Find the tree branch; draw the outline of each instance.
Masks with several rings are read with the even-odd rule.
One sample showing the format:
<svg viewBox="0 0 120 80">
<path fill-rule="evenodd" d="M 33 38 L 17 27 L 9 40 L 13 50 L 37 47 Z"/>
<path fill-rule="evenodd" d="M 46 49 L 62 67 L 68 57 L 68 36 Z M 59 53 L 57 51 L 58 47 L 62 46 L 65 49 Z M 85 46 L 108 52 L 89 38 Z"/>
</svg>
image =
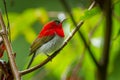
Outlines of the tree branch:
<svg viewBox="0 0 120 80">
<path fill-rule="evenodd" d="M 94 56 L 89 46 L 86 41 L 84 35 L 83 37 L 83 33 L 79 30 L 78 31 L 79 35 L 82 39 L 85 45 L 88 50 L 88 51 L 94 62 L 98 69 L 99 67 L 100 69 L 100 66 Z M 70 16 L 72 21 L 75 26 L 76 26 L 76 22 L 72 14 L 71 10 L 69 6 L 65 0 L 60 0 L 66 10 Z M 93 2 L 88 9 L 89 10 L 91 10 L 94 6 L 96 4 L 94 0 Z"/>
<path fill-rule="evenodd" d="M 5 8 L 5 12 L 7 20 L 7 27 L 9 35 L 8 34 L 9 38 L 10 43 L 11 41 L 11 36 L 10 25 L 8 15 L 7 9 L 6 0 L 3 0 L 4 8 Z"/>
<path fill-rule="evenodd" d="M 2 30 L 1 31 L 3 32 L 0 33 L 3 39 L 6 49 L 8 57 L 9 63 L 10 61 L 10 66 L 15 80 L 20 80 L 20 76 L 15 62 L 13 55 L 12 56 L 13 51 L 9 40 L 8 39 L 7 32 L 3 19 L 1 11 L 0 12 L 0 23 Z"/>
<path fill-rule="evenodd" d="M 110 52 L 110 43 L 111 39 L 112 27 L 112 10 L 111 6 L 112 8 L 111 1 L 112 0 L 106 0 L 104 6 L 104 10 L 103 8 L 104 15 L 106 18 L 105 32 L 104 35 L 104 43 L 102 55 L 100 61 L 101 69 L 99 71 L 99 76 L 98 74 L 99 78 L 98 80 L 106 80 L 107 76 L 107 69 L 109 61 L 109 57 L 110 53 L 109 50 Z"/>
<path fill-rule="evenodd" d="M 111 38 L 112 24 L 112 15 L 111 4 L 111 0 L 106 0 L 107 5 L 105 9 L 104 13 L 106 17 L 106 24 L 105 31 L 104 42 L 103 55 L 103 62 L 104 60 L 103 65 L 107 66 L 108 62 L 109 54 L 110 42 Z"/>
</svg>

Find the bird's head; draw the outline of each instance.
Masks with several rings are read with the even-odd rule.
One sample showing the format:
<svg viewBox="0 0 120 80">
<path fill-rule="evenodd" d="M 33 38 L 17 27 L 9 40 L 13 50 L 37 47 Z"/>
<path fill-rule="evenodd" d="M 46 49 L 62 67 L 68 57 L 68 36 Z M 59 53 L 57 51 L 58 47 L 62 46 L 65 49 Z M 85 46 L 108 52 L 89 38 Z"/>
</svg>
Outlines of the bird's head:
<svg viewBox="0 0 120 80">
<path fill-rule="evenodd" d="M 44 26 L 40 33 L 39 37 L 43 36 L 54 35 L 56 34 L 61 37 L 64 37 L 64 32 L 62 26 L 63 21 L 60 22 L 59 20 L 54 20 L 49 22 L 45 25 Z"/>
</svg>

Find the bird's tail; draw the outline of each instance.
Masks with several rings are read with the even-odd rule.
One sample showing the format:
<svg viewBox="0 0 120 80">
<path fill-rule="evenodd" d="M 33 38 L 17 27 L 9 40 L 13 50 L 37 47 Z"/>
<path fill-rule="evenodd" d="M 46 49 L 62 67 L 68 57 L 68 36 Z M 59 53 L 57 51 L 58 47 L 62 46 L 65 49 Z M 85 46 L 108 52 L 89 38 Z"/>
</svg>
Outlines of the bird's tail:
<svg viewBox="0 0 120 80">
<path fill-rule="evenodd" d="M 30 67 L 33 61 L 36 54 L 36 52 L 34 52 L 30 61 L 27 67 L 27 69 Z"/>
</svg>

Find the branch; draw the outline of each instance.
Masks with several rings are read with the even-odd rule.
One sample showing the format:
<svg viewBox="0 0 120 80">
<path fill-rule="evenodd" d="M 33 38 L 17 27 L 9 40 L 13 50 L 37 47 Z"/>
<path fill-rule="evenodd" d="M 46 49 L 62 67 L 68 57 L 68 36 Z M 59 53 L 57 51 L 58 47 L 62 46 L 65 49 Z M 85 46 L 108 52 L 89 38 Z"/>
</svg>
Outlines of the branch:
<svg viewBox="0 0 120 80">
<path fill-rule="evenodd" d="M 8 15 L 7 9 L 6 0 L 3 0 L 4 8 L 5 8 L 5 12 L 7 20 L 7 27 L 9 35 L 9 40 L 11 43 L 11 36 L 10 25 Z"/>
<path fill-rule="evenodd" d="M 109 57 L 110 53 L 109 50 L 110 52 L 110 43 L 111 39 L 112 27 L 112 10 L 111 6 L 112 8 L 111 1 L 112 0 L 107 0 L 105 1 L 104 10 L 103 8 L 104 15 L 106 18 L 105 32 L 104 35 L 104 43 L 102 55 L 100 62 L 101 68 L 99 71 L 99 80 L 106 80 L 107 76 L 107 69 L 109 61 Z"/>
<path fill-rule="evenodd" d="M 99 67 L 100 69 L 100 66 L 94 56 L 89 46 L 86 41 L 84 35 L 83 37 L 83 33 L 78 30 L 79 35 L 82 39 L 85 45 L 88 50 L 88 51 L 94 62 L 98 69 Z M 65 0 L 60 0 L 66 10 L 70 16 L 72 21 L 75 26 L 76 26 L 76 23 L 71 11 L 71 10 L 69 6 Z M 91 10 L 94 6 L 96 4 L 94 0 L 93 2 L 88 9 L 89 10 Z"/>
<path fill-rule="evenodd" d="M 86 47 L 85 45 L 83 49 L 83 50 L 80 56 L 80 60 L 79 58 L 78 62 L 72 70 L 71 74 L 70 75 L 66 77 L 65 75 L 66 79 L 69 77 L 70 80 L 76 80 L 77 77 L 78 79 L 78 73 L 79 71 L 82 67 L 83 61 L 85 56 L 85 52 L 87 48 Z M 101 23 L 103 17 L 101 16 L 100 18 L 93 28 L 94 29 L 91 29 L 90 33 L 89 31 L 89 36 L 88 41 L 89 41 L 88 43 L 89 47 L 91 43 L 90 42 L 91 37 L 92 37 L 96 30 L 99 26 Z M 68 70 L 68 72 L 69 72 L 69 71 Z M 67 74 L 68 74 L 68 73 L 67 72 Z"/>
<path fill-rule="evenodd" d="M 2 30 L 0 31 L 2 31 L 1 35 L 3 39 L 6 49 L 8 57 L 9 63 L 10 61 L 10 66 L 12 70 L 13 75 L 15 80 L 20 80 L 20 76 L 15 62 L 13 55 L 12 56 L 13 51 L 9 40 L 8 39 L 7 35 L 7 31 L 4 23 L 1 11 L 0 12 L 0 23 Z"/>
<path fill-rule="evenodd" d="M 109 58 L 109 54 L 110 42 L 111 38 L 112 26 L 112 15 L 111 4 L 111 0 L 106 0 L 107 5 L 105 9 L 104 13 L 106 17 L 106 24 L 105 31 L 104 42 L 103 55 L 103 60 L 101 61 L 104 61 L 103 64 L 106 68 L 108 63 Z"/>
</svg>

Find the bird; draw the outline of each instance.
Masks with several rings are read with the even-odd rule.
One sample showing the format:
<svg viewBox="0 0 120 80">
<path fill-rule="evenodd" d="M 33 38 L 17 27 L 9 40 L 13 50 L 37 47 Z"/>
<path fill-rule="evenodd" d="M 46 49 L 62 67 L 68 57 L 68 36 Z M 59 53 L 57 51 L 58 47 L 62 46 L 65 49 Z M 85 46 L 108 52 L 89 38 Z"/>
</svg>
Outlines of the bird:
<svg viewBox="0 0 120 80">
<path fill-rule="evenodd" d="M 67 19 L 62 20 L 64 21 L 56 20 L 54 20 L 49 22 L 44 25 L 42 29 L 39 33 L 37 37 L 33 42 L 30 47 L 30 52 L 29 56 L 33 55 L 27 67 L 27 70 L 29 68 L 33 61 L 35 56 L 36 56 L 36 54 L 40 53 L 44 53 L 45 55 L 49 57 L 49 53 L 53 52 L 58 49 L 59 49 L 62 44 L 64 40 L 65 35 L 64 32 L 62 25 L 62 23 Z"/>
</svg>

